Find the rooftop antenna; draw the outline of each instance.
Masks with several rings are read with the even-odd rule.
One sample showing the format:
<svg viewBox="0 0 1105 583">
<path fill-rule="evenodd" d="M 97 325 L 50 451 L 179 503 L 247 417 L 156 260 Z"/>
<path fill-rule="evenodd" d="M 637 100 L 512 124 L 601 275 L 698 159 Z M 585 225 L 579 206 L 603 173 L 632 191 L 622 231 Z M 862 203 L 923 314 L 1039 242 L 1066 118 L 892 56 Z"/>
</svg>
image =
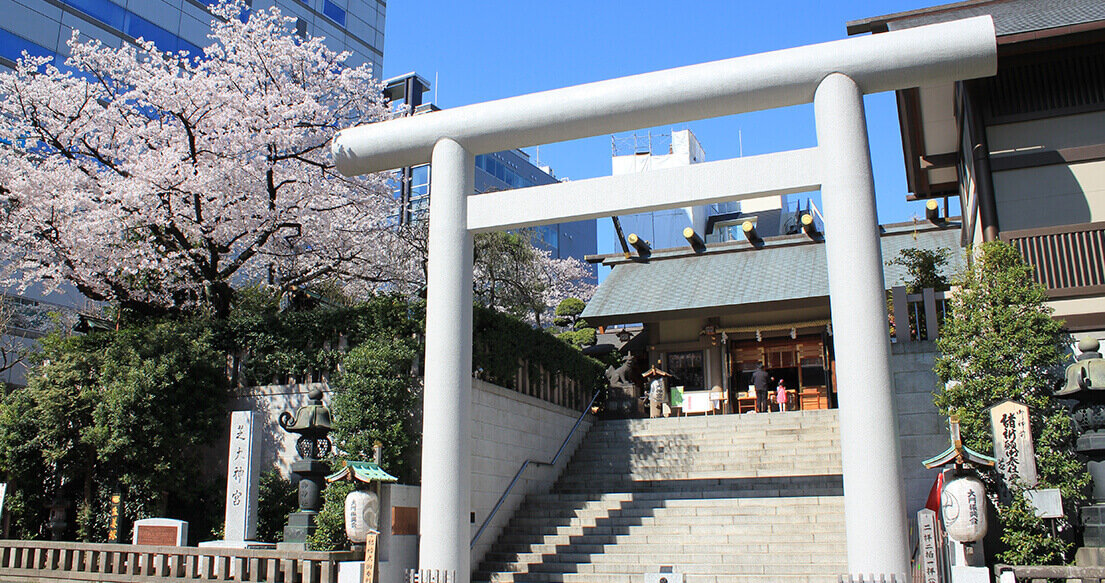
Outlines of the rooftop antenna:
<svg viewBox="0 0 1105 583">
<path fill-rule="evenodd" d="M 438 81 L 438 73 L 439 72 L 435 71 L 434 92 L 434 98 L 433 102 L 436 104 L 440 104 L 438 97 L 439 84 Z"/>
</svg>

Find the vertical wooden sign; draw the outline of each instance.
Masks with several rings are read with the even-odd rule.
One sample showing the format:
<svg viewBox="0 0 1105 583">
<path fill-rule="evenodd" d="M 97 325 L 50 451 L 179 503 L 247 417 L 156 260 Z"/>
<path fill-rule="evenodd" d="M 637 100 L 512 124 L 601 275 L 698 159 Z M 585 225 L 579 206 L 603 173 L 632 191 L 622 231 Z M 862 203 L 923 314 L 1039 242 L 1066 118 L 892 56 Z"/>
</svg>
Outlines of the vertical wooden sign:
<svg viewBox="0 0 1105 583">
<path fill-rule="evenodd" d="M 1026 488 L 1035 488 L 1038 480 L 1028 407 L 1023 404 L 1007 400 L 990 408 L 992 436 L 996 466 L 1002 478 L 1004 486 L 1008 488 L 1016 477 Z"/>
<path fill-rule="evenodd" d="M 362 583 L 376 583 L 377 548 L 378 540 L 378 533 L 370 532 L 366 539 Z"/>
<path fill-rule="evenodd" d="M 10 522 L 9 517 L 3 510 L 3 508 L 6 497 L 7 488 L 8 484 L 5 482 L 0 484 L 0 524 L 2 524 L 2 536 L 7 539 L 8 533 L 8 527 Z"/>
<path fill-rule="evenodd" d="M 121 502 L 122 498 L 120 494 L 112 494 L 111 499 L 108 539 L 108 543 L 120 543 L 119 532 L 119 523 L 121 511 Z"/>
<path fill-rule="evenodd" d="M 920 556 L 919 568 L 921 569 L 921 582 L 926 583 L 939 583 L 938 542 L 938 532 L 936 526 L 936 513 L 929 509 L 922 509 L 917 514 Z"/>
</svg>

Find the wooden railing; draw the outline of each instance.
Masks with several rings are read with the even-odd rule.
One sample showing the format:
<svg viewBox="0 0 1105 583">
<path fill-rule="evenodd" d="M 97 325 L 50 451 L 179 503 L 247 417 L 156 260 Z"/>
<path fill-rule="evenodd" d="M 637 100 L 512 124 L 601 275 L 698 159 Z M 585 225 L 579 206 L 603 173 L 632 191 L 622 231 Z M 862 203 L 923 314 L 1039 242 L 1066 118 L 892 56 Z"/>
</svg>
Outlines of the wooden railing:
<svg viewBox="0 0 1105 583">
<path fill-rule="evenodd" d="M 530 364 L 522 360 L 515 376 L 513 390 L 566 408 L 578 411 L 582 409 L 588 402 L 590 395 L 582 383 L 563 374 L 556 374 L 537 367 L 537 375 L 531 375 Z"/>
<path fill-rule="evenodd" d="M 1049 296 L 1054 298 L 1071 297 L 1105 293 L 1105 221 L 1036 229 L 1002 232 L 1000 237 L 1019 251 L 1026 262 L 1035 268 L 1034 279 L 1046 287 Z"/>
<path fill-rule="evenodd" d="M 197 547 L 151 546 L 12 540 L 0 540 L 0 581 L 96 581 L 108 583 L 179 580 L 228 581 L 262 581 L 274 583 L 337 583 L 339 561 L 362 560 L 363 552 L 319 552 Z"/>
<path fill-rule="evenodd" d="M 894 329 L 894 336 L 899 343 L 917 341 L 934 341 L 938 336 L 940 326 L 944 320 L 947 310 L 947 298 L 951 292 L 937 292 L 930 288 L 926 288 L 919 294 L 907 294 L 905 287 L 897 286 L 892 288 Z"/>
</svg>

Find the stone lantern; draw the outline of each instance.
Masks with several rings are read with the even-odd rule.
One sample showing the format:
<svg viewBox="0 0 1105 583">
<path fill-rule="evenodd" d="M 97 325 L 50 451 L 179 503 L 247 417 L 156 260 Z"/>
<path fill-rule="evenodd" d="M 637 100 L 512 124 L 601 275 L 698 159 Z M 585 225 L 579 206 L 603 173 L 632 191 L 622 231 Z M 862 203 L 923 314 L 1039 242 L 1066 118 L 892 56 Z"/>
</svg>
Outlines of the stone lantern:
<svg viewBox="0 0 1105 583">
<path fill-rule="evenodd" d="M 322 391 L 316 388 L 308 392 L 309 404 L 299 408 L 294 416 L 287 412 L 282 413 L 279 420 L 281 427 L 286 431 L 300 434 L 296 447 L 301 459 L 291 465 L 292 472 L 300 477 L 298 489 L 299 510 L 290 515 L 284 531 L 284 541 L 281 548 L 305 549 L 307 538 L 317 528 L 316 519 L 321 506 L 321 492 L 325 485 L 324 477 L 329 473 L 328 464 L 322 460 L 333 448 L 327 434 L 331 431 L 331 412 L 322 402 Z"/>
<path fill-rule="evenodd" d="M 58 541 L 62 540 L 64 534 L 69 525 L 67 522 L 67 509 L 71 506 L 70 502 L 64 499 L 61 494 L 59 487 L 59 491 L 47 506 L 49 512 L 47 527 L 51 534 L 51 540 Z"/>
<path fill-rule="evenodd" d="M 1065 386 L 1053 396 L 1057 398 L 1077 401 L 1071 414 L 1077 439 L 1075 449 L 1089 459 L 1087 466 L 1093 480 L 1092 503 L 1082 508 L 1084 531 L 1084 543 L 1086 547 L 1105 547 L 1105 360 L 1099 350 L 1099 342 L 1095 339 L 1084 339 L 1077 345 L 1081 353 L 1073 364 L 1067 366 Z"/>
</svg>

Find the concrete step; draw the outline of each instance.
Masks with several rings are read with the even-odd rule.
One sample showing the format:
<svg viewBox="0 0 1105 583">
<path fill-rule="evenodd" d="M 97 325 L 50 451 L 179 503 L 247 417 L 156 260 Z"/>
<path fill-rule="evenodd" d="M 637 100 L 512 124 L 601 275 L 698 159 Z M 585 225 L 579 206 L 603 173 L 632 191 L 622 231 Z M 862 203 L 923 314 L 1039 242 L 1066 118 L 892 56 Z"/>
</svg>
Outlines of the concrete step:
<svg viewBox="0 0 1105 583">
<path fill-rule="evenodd" d="M 612 460 L 616 461 L 633 460 L 672 460 L 684 456 L 704 457 L 709 456 L 740 457 L 774 455 L 813 455 L 828 452 L 839 452 L 839 442 L 826 440 L 822 442 L 814 441 L 805 441 L 731 444 L 680 446 L 641 447 L 633 446 L 605 446 L 600 448 L 590 445 L 584 447 L 571 459 L 576 462 Z"/>
<path fill-rule="evenodd" d="M 772 426 L 774 427 L 754 428 L 750 429 L 738 427 L 712 429 L 699 432 L 664 433 L 652 432 L 642 433 L 628 432 L 601 432 L 588 434 L 588 439 L 595 443 L 605 443 L 610 442 L 623 443 L 629 440 L 634 440 L 640 443 L 669 442 L 691 444 L 717 442 L 737 444 L 743 442 L 760 442 L 772 438 L 784 439 L 796 437 L 818 438 L 822 439 L 839 437 L 839 431 L 834 427 L 822 426 L 818 427 L 810 426 Z"/>
<path fill-rule="evenodd" d="M 772 566 L 782 561 L 776 556 L 769 565 L 757 573 L 733 572 L 714 574 L 686 573 L 684 577 L 685 583 L 837 583 L 839 573 L 843 573 L 847 568 L 827 568 L 817 573 L 793 572 L 786 568 L 776 568 Z M 642 564 L 636 570 L 626 573 L 613 574 L 605 573 L 493 573 L 489 576 L 485 573 L 477 573 L 472 581 L 494 583 L 645 583 L 645 572 L 657 572 L 658 566 Z"/>
<path fill-rule="evenodd" d="M 820 410 L 774 412 L 763 414 L 731 414 L 671 417 L 664 418 L 620 419 L 603 420 L 601 429 L 610 431 L 626 429 L 637 430 L 641 429 L 687 431 L 702 427 L 726 426 L 735 424 L 760 425 L 805 423 L 829 417 L 836 419 L 837 411 L 832 409 Z"/>
<path fill-rule="evenodd" d="M 764 555 L 769 556 L 792 551 L 790 541 L 781 543 L 733 545 L 725 547 L 724 552 L 710 552 L 709 544 L 682 545 L 677 549 L 663 545 L 625 545 L 597 547 L 602 550 L 589 552 L 577 547 L 558 548 L 549 552 L 489 552 L 482 567 L 488 570 L 517 571 L 519 565 L 588 563 L 593 564 L 622 564 L 635 561 L 639 564 L 641 557 L 648 557 L 650 562 L 661 564 L 714 564 L 737 565 L 757 564 L 763 561 Z M 842 542 L 821 544 L 815 549 L 792 559 L 804 564 L 835 564 L 846 551 L 846 544 Z"/>
<path fill-rule="evenodd" d="M 527 496 L 473 575 L 473 581 L 512 583 L 644 583 L 644 574 L 668 565 L 685 574 L 686 583 L 832 583 L 846 568 L 838 422 L 835 410 L 761 415 L 723 415 L 693 418 L 603 421 L 594 425 L 550 493 Z"/>
<path fill-rule="evenodd" d="M 675 550 L 689 553 L 701 548 L 704 540 L 700 537 L 665 540 L 626 540 L 630 537 L 617 537 L 612 541 L 574 541 L 571 537 L 558 535 L 546 537 L 535 541 L 509 541 L 497 546 L 493 552 L 554 554 L 570 548 L 574 552 L 601 553 L 625 552 L 644 556 L 651 553 Z M 836 531 L 793 533 L 775 533 L 770 541 L 750 539 L 739 535 L 726 538 L 725 548 L 733 552 L 755 551 L 766 547 L 770 544 L 793 544 L 797 546 L 837 547 L 832 545 L 843 545 L 847 542 L 842 527 Z M 789 552 L 795 552 L 792 546 Z"/>
<path fill-rule="evenodd" d="M 654 535 L 692 535 L 728 541 L 730 537 L 768 530 L 772 532 L 797 533 L 829 532 L 837 530 L 836 517 L 817 516 L 797 517 L 785 520 L 783 516 L 774 515 L 760 517 L 748 516 L 736 521 L 720 524 L 677 522 L 664 522 L 648 524 L 612 524 L 604 520 L 574 522 L 566 525 L 552 524 L 513 524 L 503 528 L 503 536 L 513 538 L 530 538 L 550 536 L 570 536 L 581 542 L 585 540 L 608 536 L 639 535 L 646 537 Z M 821 522 L 827 519 L 831 522 Z"/>
<path fill-rule="evenodd" d="M 560 524 L 575 520 L 594 520 L 603 519 L 617 521 L 624 519 L 636 519 L 690 521 L 705 523 L 717 522 L 723 523 L 749 516 L 777 516 L 781 517 L 814 513 L 839 513 L 842 508 L 840 503 L 823 502 L 814 504 L 780 503 L 779 499 L 772 498 L 775 506 L 767 507 L 739 506 L 668 507 L 649 505 L 629 505 L 611 509 L 594 509 L 582 510 L 567 506 L 522 507 L 511 520 L 519 524 L 550 523 Z M 816 500 L 842 500 L 838 497 L 810 497 Z M 754 498 L 734 499 L 734 501 L 757 500 Z"/>
<path fill-rule="evenodd" d="M 755 567 L 772 563 L 771 557 L 777 557 L 781 551 L 770 552 L 760 549 L 750 549 L 737 553 L 660 553 L 648 556 L 604 554 L 594 555 L 567 553 L 552 556 L 542 555 L 523 555 L 533 557 L 532 562 L 520 561 L 488 561 L 481 566 L 481 570 L 492 572 L 536 573 L 541 572 L 565 573 L 580 572 L 605 573 L 631 573 L 639 569 L 642 564 L 677 565 L 683 573 L 726 573 L 755 571 Z M 799 557 L 788 557 L 788 566 L 797 571 L 819 573 L 826 567 L 833 567 L 839 564 L 845 551 L 843 546 L 839 549 L 806 553 Z"/>
<path fill-rule="evenodd" d="M 747 477 L 737 477 L 690 479 L 631 480 L 623 477 L 613 476 L 605 479 L 586 482 L 559 482 L 554 489 L 558 494 L 587 496 L 598 492 L 620 492 L 631 493 L 640 498 L 652 497 L 661 499 L 694 497 L 703 498 L 798 496 L 842 495 L 842 485 L 841 476 L 837 474 L 808 475 L 796 470 L 793 476 L 781 475 L 777 472 L 768 472 L 764 475 L 751 475 Z"/>
<path fill-rule="evenodd" d="M 819 455 L 773 456 L 767 459 L 750 458 L 675 460 L 643 460 L 636 462 L 606 461 L 595 461 L 584 464 L 577 463 L 573 467 L 573 473 L 565 476 L 561 479 L 570 479 L 574 476 L 598 474 L 622 474 L 636 472 L 676 472 L 683 473 L 706 472 L 716 472 L 776 467 L 783 468 L 799 467 L 804 468 L 814 467 L 835 468 L 839 472 L 841 461 L 839 453 L 826 453 Z"/>
</svg>

